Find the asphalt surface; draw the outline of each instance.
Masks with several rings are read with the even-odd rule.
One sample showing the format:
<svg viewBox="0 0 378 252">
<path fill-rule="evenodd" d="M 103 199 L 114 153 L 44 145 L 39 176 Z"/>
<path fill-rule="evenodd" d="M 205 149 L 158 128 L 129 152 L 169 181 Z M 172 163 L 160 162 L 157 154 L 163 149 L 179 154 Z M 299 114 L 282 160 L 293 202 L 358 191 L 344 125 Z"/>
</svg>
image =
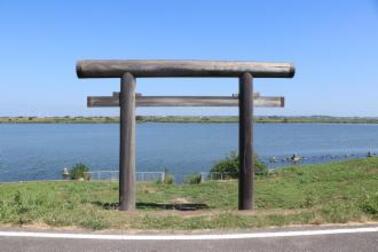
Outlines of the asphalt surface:
<svg viewBox="0 0 378 252">
<path fill-rule="evenodd" d="M 135 240 L 107 240 L 85 239 L 49 238 L 23 237 L 8 237 L 0 236 L 0 251 L 36 251 L 40 252 L 49 251 L 197 251 L 295 251 L 378 251 L 378 232 L 370 232 L 368 233 L 334 234 L 306 236 L 280 237 L 250 238 L 244 239 L 212 240 L 192 240 L 188 241 L 184 240 L 173 240 L 157 241 L 145 240 L 141 241 Z"/>
</svg>

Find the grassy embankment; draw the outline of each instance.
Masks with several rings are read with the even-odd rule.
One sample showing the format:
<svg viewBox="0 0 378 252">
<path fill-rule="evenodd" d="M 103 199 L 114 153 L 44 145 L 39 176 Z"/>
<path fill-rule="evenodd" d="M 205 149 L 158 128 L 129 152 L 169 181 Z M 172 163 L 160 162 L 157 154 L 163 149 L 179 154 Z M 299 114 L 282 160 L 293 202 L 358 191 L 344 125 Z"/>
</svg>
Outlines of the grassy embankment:
<svg viewBox="0 0 378 252">
<path fill-rule="evenodd" d="M 116 182 L 40 182 L 0 184 L 0 225 L 16 225 L 27 224 L 31 225 L 70 226 L 98 229 L 112 228 L 117 229 L 162 229 L 166 230 L 223 229 L 250 228 L 268 226 L 278 226 L 294 224 L 312 224 L 378 221 L 378 158 L 363 159 L 318 165 L 311 165 L 301 168 L 295 167 L 278 170 L 265 177 L 256 178 L 256 196 L 257 211 L 236 212 L 237 200 L 237 181 L 221 182 L 208 182 L 197 185 L 168 185 L 152 183 L 139 183 L 137 187 L 137 198 L 139 211 L 131 213 L 121 212 L 114 210 L 117 201 L 118 187 Z M 193 203 L 206 204 L 208 209 L 193 211 L 163 210 L 164 208 L 181 203 Z"/>
<path fill-rule="evenodd" d="M 378 118 L 360 117 L 340 117 L 318 116 L 311 116 L 307 117 L 303 116 L 290 117 L 270 116 L 255 116 L 255 122 L 260 123 L 359 123 L 378 124 Z M 0 123 L 115 123 L 119 122 L 119 117 L 111 116 L 83 117 L 85 116 L 69 117 L 71 116 L 57 117 L 31 117 L 0 117 Z M 238 122 L 238 116 L 137 116 L 137 123 L 150 122 L 179 123 L 233 123 Z"/>
</svg>

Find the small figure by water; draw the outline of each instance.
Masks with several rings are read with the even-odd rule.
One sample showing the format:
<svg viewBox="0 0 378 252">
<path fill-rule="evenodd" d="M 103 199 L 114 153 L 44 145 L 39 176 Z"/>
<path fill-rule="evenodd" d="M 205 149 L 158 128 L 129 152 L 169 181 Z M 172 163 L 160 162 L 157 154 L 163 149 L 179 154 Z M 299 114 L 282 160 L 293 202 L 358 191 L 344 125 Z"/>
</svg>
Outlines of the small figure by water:
<svg viewBox="0 0 378 252">
<path fill-rule="evenodd" d="M 69 173 L 68 168 L 63 168 L 63 170 L 62 175 L 64 180 L 67 180 L 68 179 L 70 174 Z"/>
<path fill-rule="evenodd" d="M 270 158 L 269 161 L 271 163 L 276 163 L 277 162 L 277 158 L 274 156 Z"/>
<path fill-rule="evenodd" d="M 298 156 L 300 155 L 294 154 L 290 157 L 290 160 L 295 164 L 299 162 L 302 158 L 303 157 Z"/>
</svg>

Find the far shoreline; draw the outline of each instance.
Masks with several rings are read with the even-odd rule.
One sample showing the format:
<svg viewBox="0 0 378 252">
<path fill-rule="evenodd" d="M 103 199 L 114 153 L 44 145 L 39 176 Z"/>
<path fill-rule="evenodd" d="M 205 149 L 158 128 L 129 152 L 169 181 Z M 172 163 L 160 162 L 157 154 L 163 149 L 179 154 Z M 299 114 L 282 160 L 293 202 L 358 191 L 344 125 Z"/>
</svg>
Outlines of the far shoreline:
<svg viewBox="0 0 378 252">
<path fill-rule="evenodd" d="M 119 116 L 54 116 L 48 117 L 26 116 L 19 116 L 17 117 L 0 117 L 0 124 L 37 124 L 41 123 L 52 124 L 106 124 L 119 123 Z M 344 124 L 378 124 L 378 117 L 344 117 L 322 116 L 256 116 L 254 119 L 254 123 L 321 123 Z M 136 116 L 137 123 L 238 123 L 238 116 Z"/>
</svg>

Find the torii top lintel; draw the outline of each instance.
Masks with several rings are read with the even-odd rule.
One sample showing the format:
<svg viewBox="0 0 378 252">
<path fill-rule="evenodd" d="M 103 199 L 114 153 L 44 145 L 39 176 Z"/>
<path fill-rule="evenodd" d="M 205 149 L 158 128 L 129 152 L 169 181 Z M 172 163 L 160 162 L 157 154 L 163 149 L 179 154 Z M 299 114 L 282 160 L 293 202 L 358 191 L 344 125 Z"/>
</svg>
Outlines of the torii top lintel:
<svg viewBox="0 0 378 252">
<path fill-rule="evenodd" d="M 287 63 L 256 62 L 250 61 L 219 61 L 197 60 L 84 60 L 78 62 L 76 66 L 76 70 L 78 78 L 121 78 L 124 73 L 128 72 L 134 75 L 134 77 L 240 77 L 242 73 L 247 72 L 251 73 L 256 78 L 292 78 L 295 73 L 295 68 L 293 64 Z"/>
</svg>

